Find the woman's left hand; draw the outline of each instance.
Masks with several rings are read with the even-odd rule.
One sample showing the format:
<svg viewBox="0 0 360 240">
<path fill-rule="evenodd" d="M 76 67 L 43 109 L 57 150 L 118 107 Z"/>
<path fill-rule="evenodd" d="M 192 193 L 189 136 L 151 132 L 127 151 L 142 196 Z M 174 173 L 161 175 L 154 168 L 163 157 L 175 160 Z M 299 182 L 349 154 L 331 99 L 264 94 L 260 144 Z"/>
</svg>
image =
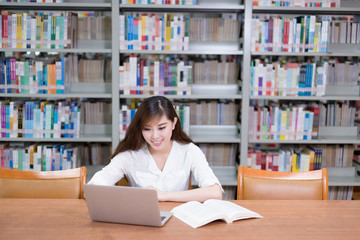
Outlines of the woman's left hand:
<svg viewBox="0 0 360 240">
<path fill-rule="evenodd" d="M 149 186 L 146 188 L 156 190 L 159 202 L 160 201 L 166 201 L 165 194 L 166 196 L 166 192 L 161 191 L 158 189 L 152 186 Z"/>
</svg>

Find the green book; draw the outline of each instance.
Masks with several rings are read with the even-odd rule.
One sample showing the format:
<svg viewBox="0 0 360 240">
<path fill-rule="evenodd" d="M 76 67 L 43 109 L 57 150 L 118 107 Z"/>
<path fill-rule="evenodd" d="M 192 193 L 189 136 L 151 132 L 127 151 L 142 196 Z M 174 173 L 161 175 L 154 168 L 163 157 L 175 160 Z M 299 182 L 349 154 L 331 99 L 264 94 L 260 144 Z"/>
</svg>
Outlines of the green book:
<svg viewBox="0 0 360 240">
<path fill-rule="evenodd" d="M 64 48 L 64 25 L 65 17 L 63 16 L 59 16 L 59 26 L 60 30 L 59 28 L 60 34 L 59 39 L 60 41 L 59 48 L 62 49 Z"/>
<path fill-rule="evenodd" d="M 51 49 L 55 49 L 56 32 L 56 16 L 51 16 Z"/>
<path fill-rule="evenodd" d="M 36 16 L 36 48 L 38 49 L 42 48 L 42 44 L 40 43 L 41 41 L 41 16 Z"/>
</svg>

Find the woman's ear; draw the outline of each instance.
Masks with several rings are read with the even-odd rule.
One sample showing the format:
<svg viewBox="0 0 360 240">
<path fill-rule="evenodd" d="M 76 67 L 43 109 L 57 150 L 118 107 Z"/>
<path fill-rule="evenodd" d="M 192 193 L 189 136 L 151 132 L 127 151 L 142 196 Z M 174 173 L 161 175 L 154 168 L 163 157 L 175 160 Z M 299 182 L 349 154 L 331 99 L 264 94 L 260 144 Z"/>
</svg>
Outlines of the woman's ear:
<svg viewBox="0 0 360 240">
<path fill-rule="evenodd" d="M 173 130 L 174 130 L 178 119 L 176 118 L 178 117 L 175 117 L 173 123 L 172 131 Z"/>
</svg>

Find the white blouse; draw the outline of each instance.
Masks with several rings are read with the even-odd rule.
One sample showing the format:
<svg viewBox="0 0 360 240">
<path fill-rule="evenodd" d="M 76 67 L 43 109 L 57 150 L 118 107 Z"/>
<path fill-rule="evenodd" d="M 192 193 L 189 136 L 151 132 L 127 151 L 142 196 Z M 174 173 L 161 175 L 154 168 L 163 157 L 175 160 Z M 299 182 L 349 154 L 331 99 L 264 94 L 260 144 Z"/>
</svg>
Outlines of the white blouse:
<svg viewBox="0 0 360 240">
<path fill-rule="evenodd" d="M 222 186 L 210 167 L 201 149 L 192 143 L 187 144 L 183 144 L 173 141 L 172 147 L 162 172 L 157 166 L 153 158 L 148 149 L 147 144 L 144 144 L 142 148 L 136 151 L 128 151 L 120 153 L 114 157 L 108 165 L 104 167 L 101 171 L 97 172 L 89 182 L 89 184 L 104 185 L 113 185 L 125 176 L 129 182 L 130 186 L 144 188 L 148 186 L 152 186 L 162 191 L 179 191 L 188 190 L 190 177 L 191 172 L 198 183 L 199 187 L 204 187 L 216 184 Z"/>
</svg>

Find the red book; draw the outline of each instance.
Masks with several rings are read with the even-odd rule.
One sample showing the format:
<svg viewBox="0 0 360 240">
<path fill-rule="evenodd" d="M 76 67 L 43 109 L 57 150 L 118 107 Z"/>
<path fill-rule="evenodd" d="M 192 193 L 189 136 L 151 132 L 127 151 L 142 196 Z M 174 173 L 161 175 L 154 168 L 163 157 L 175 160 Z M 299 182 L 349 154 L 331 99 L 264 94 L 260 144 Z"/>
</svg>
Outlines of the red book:
<svg viewBox="0 0 360 240">
<path fill-rule="evenodd" d="M 2 38 L 3 42 L 2 44 L 2 48 L 8 48 L 8 41 L 7 43 L 8 39 L 8 15 L 6 15 L 2 13 L 1 18 L 2 16 Z"/>
</svg>

